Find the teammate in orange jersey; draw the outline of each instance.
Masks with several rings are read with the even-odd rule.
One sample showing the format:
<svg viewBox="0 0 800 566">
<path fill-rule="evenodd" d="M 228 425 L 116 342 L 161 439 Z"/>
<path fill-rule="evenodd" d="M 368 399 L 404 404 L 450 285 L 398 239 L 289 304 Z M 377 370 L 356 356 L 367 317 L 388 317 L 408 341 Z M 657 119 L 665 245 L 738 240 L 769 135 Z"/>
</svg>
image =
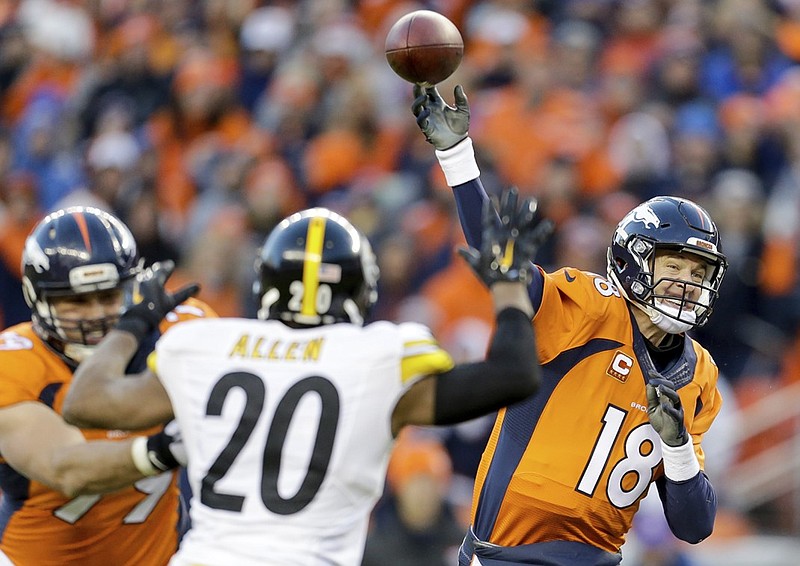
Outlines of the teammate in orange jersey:
<svg viewBox="0 0 800 566">
<path fill-rule="evenodd" d="M 76 207 L 53 212 L 41 221 L 27 238 L 23 256 L 23 284 L 25 297 L 32 309 L 32 321 L 15 325 L 0 334 L 0 485 L 0 551 L 19 566 L 107 565 L 154 566 L 166 564 L 177 548 L 180 504 L 175 473 L 165 471 L 177 465 L 172 436 L 159 427 L 136 435 L 116 430 L 81 430 L 66 423 L 59 413 L 77 364 L 91 354 L 95 345 L 115 323 L 140 271 L 135 243 L 129 230 L 116 217 L 96 209 Z M 186 298 L 197 289 L 188 287 L 175 293 L 163 330 L 178 320 L 214 315 L 201 302 Z M 140 370 L 157 337 L 155 331 L 145 343 L 129 370 Z"/>
<path fill-rule="evenodd" d="M 727 266 L 714 223 L 704 209 L 685 199 L 659 196 L 634 208 L 618 224 L 609 249 L 607 277 L 567 267 L 548 274 L 539 267 L 529 287 L 539 359 L 543 370 L 543 385 L 535 396 L 500 412 L 480 465 L 473 495 L 472 523 L 459 554 L 460 566 L 531 564 L 558 566 L 603 566 L 621 563 L 621 548 L 639 503 L 655 482 L 672 532 L 685 542 L 696 543 L 711 535 L 716 511 L 716 493 L 703 471 L 704 457 L 701 441 L 720 409 L 722 400 L 716 386 L 718 370 L 707 351 L 685 333 L 708 320 Z M 412 110 L 425 137 L 436 149 L 437 157 L 455 196 L 462 225 L 469 245 L 479 248 L 481 208 L 487 199 L 469 136 L 469 105 L 461 86 L 455 88 L 455 106 L 447 105 L 435 88 L 416 87 Z"/>
</svg>

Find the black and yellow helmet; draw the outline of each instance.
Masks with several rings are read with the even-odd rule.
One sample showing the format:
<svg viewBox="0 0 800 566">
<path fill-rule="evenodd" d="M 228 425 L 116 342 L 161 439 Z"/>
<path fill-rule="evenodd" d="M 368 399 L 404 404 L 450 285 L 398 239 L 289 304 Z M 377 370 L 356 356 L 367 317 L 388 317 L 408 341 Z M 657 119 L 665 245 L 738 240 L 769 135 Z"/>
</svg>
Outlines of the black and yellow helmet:
<svg viewBox="0 0 800 566">
<path fill-rule="evenodd" d="M 292 326 L 315 326 L 340 322 L 363 324 L 370 309 L 377 299 L 377 283 L 379 272 L 373 251 L 367 239 L 345 218 L 325 208 L 312 208 L 293 214 L 279 223 L 266 239 L 256 263 L 259 276 L 256 292 L 259 307 L 258 318 L 280 320 Z"/>
</svg>

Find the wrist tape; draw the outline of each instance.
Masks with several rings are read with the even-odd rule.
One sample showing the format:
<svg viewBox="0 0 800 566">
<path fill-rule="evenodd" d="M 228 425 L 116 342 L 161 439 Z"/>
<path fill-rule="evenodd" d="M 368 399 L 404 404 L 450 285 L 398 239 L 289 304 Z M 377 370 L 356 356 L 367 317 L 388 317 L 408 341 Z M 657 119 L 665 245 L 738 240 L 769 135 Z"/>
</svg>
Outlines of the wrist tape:
<svg viewBox="0 0 800 566">
<path fill-rule="evenodd" d="M 668 479 L 679 482 L 689 480 L 700 472 L 700 466 L 693 448 L 692 437 L 686 432 L 687 442 L 681 446 L 675 447 L 669 446 L 662 441 L 661 446 L 665 474 Z"/>
<path fill-rule="evenodd" d="M 155 467 L 150 458 L 147 443 L 147 437 L 139 436 L 141 437 L 136 437 L 131 445 L 131 454 L 134 465 L 144 476 L 153 476 L 161 473 L 164 471 Z"/>
<path fill-rule="evenodd" d="M 463 184 L 480 176 L 480 171 L 476 162 L 471 138 L 467 137 L 450 149 L 444 150 L 436 150 L 435 153 L 446 179 L 448 186 L 452 187 Z"/>
</svg>

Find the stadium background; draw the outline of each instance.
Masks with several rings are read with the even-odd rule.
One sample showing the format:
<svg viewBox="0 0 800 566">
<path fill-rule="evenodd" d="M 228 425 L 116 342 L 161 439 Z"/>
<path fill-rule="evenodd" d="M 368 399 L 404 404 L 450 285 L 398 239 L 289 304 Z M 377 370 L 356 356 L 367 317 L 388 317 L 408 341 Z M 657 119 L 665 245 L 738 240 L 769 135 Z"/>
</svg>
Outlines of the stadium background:
<svg viewBox="0 0 800 566">
<path fill-rule="evenodd" d="M 796 557 L 800 524 L 800 301 L 798 297 L 798 246 L 800 242 L 800 2 L 796 0 L 446 0 L 425 2 L 317 0 L 311 1 L 204 0 L 0 0 L 0 316 L 6 326 L 28 317 L 18 279 L 24 235 L 48 210 L 69 204 L 92 204 L 114 211 L 132 228 L 147 261 L 175 258 L 180 266 L 173 284 L 196 279 L 204 286 L 200 296 L 223 315 L 251 315 L 252 256 L 265 235 L 281 216 L 305 206 L 324 205 L 346 214 L 373 239 L 383 273 L 376 317 L 426 322 L 458 359 L 480 358 L 491 330 L 489 297 L 452 252 L 461 239 L 451 197 L 430 147 L 418 131 L 410 111 L 411 87 L 392 74 L 382 55 L 385 32 L 400 15 L 417 8 L 435 9 L 457 22 L 467 46 L 460 70 L 438 88 L 451 101 L 453 85 L 463 83 L 471 101 L 473 137 L 487 188 L 512 185 L 538 197 L 559 230 L 540 258 L 545 267 L 568 265 L 604 273 L 605 249 L 617 220 L 633 205 L 656 194 L 684 195 L 707 207 L 718 223 L 731 266 L 713 320 L 698 335 L 720 365 L 727 404 L 705 443 L 709 472 L 720 494 L 720 515 L 714 536 L 694 549 L 676 544 L 665 530 L 658 507 L 641 509 L 623 564 L 788 564 Z M 448 524 L 419 539 L 419 546 L 452 550 L 452 528 L 462 529 L 472 474 L 488 425 L 486 420 L 443 431 L 415 431 L 403 438 L 384 499 L 375 512 L 375 534 L 391 538 L 399 523 L 397 492 L 417 476 L 432 479 L 412 497 L 439 500 L 452 512 Z"/>
</svg>

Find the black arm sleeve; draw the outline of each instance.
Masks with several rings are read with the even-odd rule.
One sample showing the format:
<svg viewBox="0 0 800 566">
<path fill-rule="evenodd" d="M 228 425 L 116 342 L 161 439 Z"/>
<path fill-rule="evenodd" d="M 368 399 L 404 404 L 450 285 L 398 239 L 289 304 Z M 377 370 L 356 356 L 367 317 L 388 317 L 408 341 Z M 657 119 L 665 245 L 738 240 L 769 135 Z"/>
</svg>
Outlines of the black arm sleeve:
<svg viewBox="0 0 800 566">
<path fill-rule="evenodd" d="M 497 315 L 496 329 L 485 361 L 457 365 L 449 371 L 437 376 L 434 422 L 438 425 L 447 425 L 475 418 L 522 400 L 537 392 L 540 381 L 540 373 L 532 324 L 527 314 L 515 308 L 506 308 Z"/>
</svg>

